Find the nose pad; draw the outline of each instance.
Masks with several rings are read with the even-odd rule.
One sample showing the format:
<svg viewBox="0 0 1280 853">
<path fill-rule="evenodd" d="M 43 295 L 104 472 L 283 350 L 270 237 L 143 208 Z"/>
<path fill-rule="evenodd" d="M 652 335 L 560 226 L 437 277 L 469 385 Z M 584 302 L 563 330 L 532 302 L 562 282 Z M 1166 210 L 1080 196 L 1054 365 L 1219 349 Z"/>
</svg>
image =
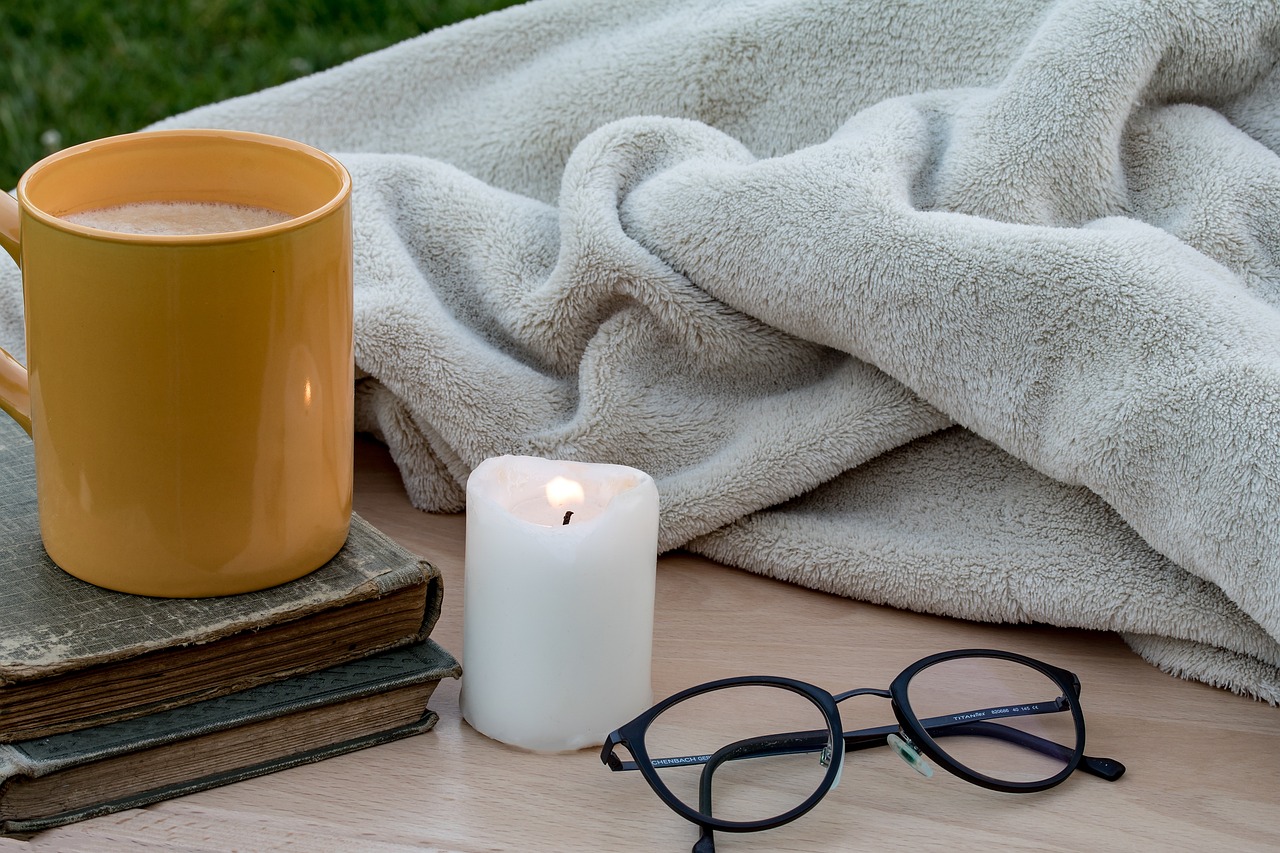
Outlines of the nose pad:
<svg viewBox="0 0 1280 853">
<path fill-rule="evenodd" d="M 887 735 L 887 743 L 894 751 L 907 765 L 926 778 L 931 778 L 934 772 L 932 767 L 929 763 L 921 754 L 918 748 L 904 735 L 894 734 Z"/>
</svg>

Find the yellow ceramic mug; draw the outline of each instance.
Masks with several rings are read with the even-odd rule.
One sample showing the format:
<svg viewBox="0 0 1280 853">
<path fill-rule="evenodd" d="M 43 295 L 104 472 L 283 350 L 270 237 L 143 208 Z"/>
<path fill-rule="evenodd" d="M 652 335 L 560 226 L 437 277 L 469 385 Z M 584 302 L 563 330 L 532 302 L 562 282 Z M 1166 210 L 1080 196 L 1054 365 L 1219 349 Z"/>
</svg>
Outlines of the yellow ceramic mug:
<svg viewBox="0 0 1280 853">
<path fill-rule="evenodd" d="M 353 382 L 350 176 L 336 159 L 298 142 L 258 134 L 194 130 L 147 132 L 109 138 L 63 150 L 34 165 L 20 180 L 16 200 L 0 192 L 0 242 L 22 268 L 27 347 L 27 370 L 0 350 L 0 406 L 27 429 L 34 441 L 40 525 L 46 550 L 57 564 L 80 579 L 125 592 L 172 597 L 221 595 L 256 590 L 300 577 L 324 564 L 342 545 L 349 529 L 352 489 Z M 198 235 L 143 235 L 102 230 L 59 218 L 88 209 L 155 201 L 211 202 L 269 208 L 291 217 L 275 225 Z"/>
</svg>

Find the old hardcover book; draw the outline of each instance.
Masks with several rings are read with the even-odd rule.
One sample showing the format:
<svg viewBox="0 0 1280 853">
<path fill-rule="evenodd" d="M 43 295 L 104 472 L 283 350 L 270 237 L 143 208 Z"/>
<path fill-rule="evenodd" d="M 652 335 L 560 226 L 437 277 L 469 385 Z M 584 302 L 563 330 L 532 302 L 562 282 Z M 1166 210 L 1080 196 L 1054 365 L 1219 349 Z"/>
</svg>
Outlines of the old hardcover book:
<svg viewBox="0 0 1280 853">
<path fill-rule="evenodd" d="M 457 677 L 461 670 L 455 659 L 430 639 L 339 666 L 254 687 L 246 691 L 119 722 L 38 739 L 0 745 L 0 830 L 7 834 L 28 833 L 233 782 L 429 730 L 438 719 L 426 703 L 442 677 Z"/>
<path fill-rule="evenodd" d="M 92 726 L 208 699 L 293 675 L 309 672 L 427 638 L 439 614 L 443 592 L 438 569 L 402 548 L 355 515 L 346 545 L 328 564 L 301 579 L 260 592 L 208 599 L 159 599 L 114 592 L 85 583 L 60 570 L 46 555 L 39 536 L 31 439 L 8 418 L 0 417 L 0 638 L 0 744 Z"/>
</svg>

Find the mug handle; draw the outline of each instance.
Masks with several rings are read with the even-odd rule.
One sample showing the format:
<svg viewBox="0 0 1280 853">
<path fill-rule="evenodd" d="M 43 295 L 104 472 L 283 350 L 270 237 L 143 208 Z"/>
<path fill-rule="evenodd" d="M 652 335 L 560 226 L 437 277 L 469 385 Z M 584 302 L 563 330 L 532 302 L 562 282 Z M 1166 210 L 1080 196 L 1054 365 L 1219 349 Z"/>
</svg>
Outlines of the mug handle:
<svg viewBox="0 0 1280 853">
<path fill-rule="evenodd" d="M 29 378 L 27 370 L 7 352 L 0 348 L 0 408 L 17 422 L 30 435 L 32 430 L 30 412 Z M 0 244 L 20 266 L 20 249 L 19 206 L 16 200 L 7 193 L 0 191 Z"/>
</svg>

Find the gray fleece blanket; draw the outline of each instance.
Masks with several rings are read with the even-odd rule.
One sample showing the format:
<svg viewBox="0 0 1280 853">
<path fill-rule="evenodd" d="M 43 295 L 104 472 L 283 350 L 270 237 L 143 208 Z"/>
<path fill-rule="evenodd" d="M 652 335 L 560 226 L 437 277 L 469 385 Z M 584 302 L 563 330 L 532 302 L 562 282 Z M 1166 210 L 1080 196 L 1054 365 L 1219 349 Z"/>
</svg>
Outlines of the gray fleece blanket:
<svg viewBox="0 0 1280 853">
<path fill-rule="evenodd" d="M 1280 691 L 1280 7 L 1260 0 L 1004 0 L 997 2 L 906 0 L 541 0 L 420 37 L 304 80 L 178 116 L 163 125 L 235 127 L 296 137 L 338 154 L 355 176 L 357 424 L 387 441 L 414 504 L 428 510 L 462 510 L 467 473 L 486 457 L 509 452 L 622 463 L 650 471 L 662 492 L 661 549 L 687 548 L 735 566 L 858 599 L 987 622 L 1039 622 L 1120 632 L 1137 652 L 1165 670 L 1276 703 Z M 6 264 L 0 282 L 0 334 L 22 351 L 17 273 Z"/>
</svg>

